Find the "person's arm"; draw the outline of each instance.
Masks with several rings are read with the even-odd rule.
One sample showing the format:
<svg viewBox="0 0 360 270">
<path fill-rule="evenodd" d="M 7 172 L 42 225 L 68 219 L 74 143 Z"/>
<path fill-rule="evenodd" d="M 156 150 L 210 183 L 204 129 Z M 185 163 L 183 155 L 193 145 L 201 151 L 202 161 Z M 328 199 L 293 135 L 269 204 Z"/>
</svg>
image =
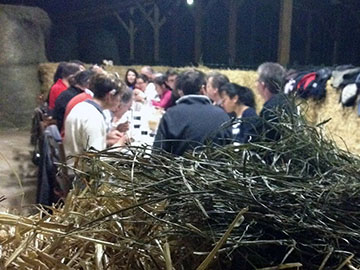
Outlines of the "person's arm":
<svg viewBox="0 0 360 270">
<path fill-rule="evenodd" d="M 157 101 L 153 100 L 152 103 L 153 106 L 160 107 L 165 109 L 168 108 L 171 103 L 171 91 L 167 91 L 164 95 L 162 99 L 159 101 Z"/>
</svg>

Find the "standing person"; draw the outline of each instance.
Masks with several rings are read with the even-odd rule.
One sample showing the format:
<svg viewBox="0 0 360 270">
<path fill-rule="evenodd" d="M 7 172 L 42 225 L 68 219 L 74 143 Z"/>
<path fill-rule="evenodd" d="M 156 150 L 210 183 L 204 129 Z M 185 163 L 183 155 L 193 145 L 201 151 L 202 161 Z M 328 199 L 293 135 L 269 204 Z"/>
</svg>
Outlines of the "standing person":
<svg viewBox="0 0 360 270">
<path fill-rule="evenodd" d="M 279 122 L 279 117 L 285 113 L 288 114 L 292 114 L 294 111 L 294 105 L 290 101 L 286 95 L 282 92 L 286 72 L 284 68 L 278 63 L 267 62 L 260 65 L 257 70 L 258 76 L 257 84 L 257 88 L 258 92 L 264 100 L 265 102 L 261 111 L 259 115 L 262 122 L 258 126 L 259 130 L 267 140 L 275 141 L 280 139 L 280 134 L 273 126 L 273 124 Z"/>
<path fill-rule="evenodd" d="M 232 127 L 233 134 L 235 142 L 244 143 L 249 142 L 255 134 L 255 127 L 257 119 L 257 115 L 255 109 L 255 100 L 253 92 L 249 88 L 241 86 L 237 84 L 231 83 L 227 83 L 220 88 L 221 95 L 222 99 L 222 106 L 227 113 L 235 113 L 236 118 Z"/>
<path fill-rule="evenodd" d="M 172 93 L 169 86 L 167 85 L 166 81 L 167 77 L 165 75 L 161 74 L 157 76 L 156 76 L 154 80 L 154 85 L 155 83 L 156 90 L 160 98 L 160 101 L 152 100 L 152 104 L 153 106 L 161 108 L 165 110 L 170 107 L 171 103 L 171 93 Z"/>
<path fill-rule="evenodd" d="M 128 87 L 132 90 L 135 88 L 136 80 L 138 76 L 137 70 L 130 68 L 126 71 L 125 78 L 125 82 Z"/>
<path fill-rule="evenodd" d="M 218 72 L 210 72 L 206 77 L 206 94 L 212 101 L 214 105 L 220 105 L 221 101 L 221 98 L 219 90 L 222 86 L 229 82 L 229 81 L 228 77 Z"/>
<path fill-rule="evenodd" d="M 102 150 L 106 148 L 106 142 L 107 128 L 103 111 L 105 109 L 115 110 L 119 103 L 122 95 L 126 88 L 125 84 L 115 76 L 111 74 L 97 74 L 91 79 L 90 86 L 94 94 L 93 99 L 84 101 L 76 105 L 70 112 L 65 121 L 65 131 L 64 146 L 66 155 L 76 155 L 81 154 L 92 147 L 98 150 Z M 122 145 L 127 141 L 125 136 L 115 144 Z"/>
<path fill-rule="evenodd" d="M 58 96 L 70 86 L 69 80 L 71 76 L 79 71 L 84 70 L 79 64 L 71 63 L 67 63 L 62 65 L 61 64 L 62 71 L 60 75 L 58 75 L 62 77 L 57 80 L 57 81 L 51 88 L 49 94 L 49 110 L 53 110 L 55 106 L 55 102 Z"/>
<path fill-rule="evenodd" d="M 200 95 L 200 91 L 205 83 L 205 77 L 203 73 L 196 70 L 190 69 L 182 73 L 178 76 L 176 86 L 181 96 L 176 105 L 168 109 L 162 118 L 159 125 L 155 139 L 154 148 L 159 148 L 175 155 L 183 155 L 185 152 L 207 144 L 222 145 L 226 143 L 231 136 L 231 129 L 222 127 L 223 124 L 230 120 L 229 116 L 225 113 L 223 109 L 212 105 L 210 99 L 206 96 Z"/>
</svg>

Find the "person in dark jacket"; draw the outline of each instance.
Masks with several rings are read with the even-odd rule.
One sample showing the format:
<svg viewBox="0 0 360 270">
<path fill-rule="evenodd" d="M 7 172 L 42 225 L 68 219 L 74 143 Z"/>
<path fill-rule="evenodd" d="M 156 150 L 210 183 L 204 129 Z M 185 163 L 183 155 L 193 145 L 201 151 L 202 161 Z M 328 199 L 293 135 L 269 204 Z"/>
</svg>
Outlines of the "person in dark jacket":
<svg viewBox="0 0 360 270">
<path fill-rule="evenodd" d="M 55 107 L 53 113 L 53 117 L 57 122 L 57 126 L 59 130 L 62 130 L 63 125 L 64 121 L 65 110 L 67 105 L 71 99 L 79 94 L 84 92 L 89 86 L 90 79 L 95 73 L 89 70 L 84 70 L 86 71 L 81 71 L 75 74 L 75 76 L 69 80 L 70 87 L 59 95 L 55 102 Z"/>
<path fill-rule="evenodd" d="M 255 100 L 254 95 L 251 89 L 239 85 L 234 83 L 227 83 L 219 89 L 222 101 L 221 105 L 228 114 L 233 113 L 235 114 L 235 118 L 232 125 L 232 131 L 235 142 L 241 143 L 245 143 L 251 141 L 254 135 L 255 131 L 255 125 L 258 118 L 255 109 Z"/>
<path fill-rule="evenodd" d="M 259 65 L 257 72 L 258 73 L 257 88 L 258 92 L 265 101 L 262 109 L 259 114 L 260 118 L 260 122 L 257 127 L 258 133 L 261 133 L 264 139 L 271 141 L 276 141 L 280 139 L 281 135 L 274 126 L 274 124 L 278 123 L 281 117 L 284 113 L 289 115 L 294 112 L 294 106 L 288 98 L 282 91 L 285 77 L 285 69 L 280 64 L 276 63 L 267 62 Z"/>
<path fill-rule="evenodd" d="M 200 91 L 205 84 L 205 77 L 203 73 L 194 69 L 190 69 L 180 74 L 177 79 L 176 87 L 178 90 L 180 97 L 177 101 L 175 106 L 168 109 L 162 118 L 159 125 L 155 139 L 154 148 L 160 148 L 170 153 L 177 155 L 183 155 L 186 151 L 195 149 L 206 144 L 222 145 L 228 142 L 231 137 L 231 127 L 225 125 L 230 119 L 222 108 L 212 105 L 210 99 L 206 96 L 200 95 Z"/>
</svg>

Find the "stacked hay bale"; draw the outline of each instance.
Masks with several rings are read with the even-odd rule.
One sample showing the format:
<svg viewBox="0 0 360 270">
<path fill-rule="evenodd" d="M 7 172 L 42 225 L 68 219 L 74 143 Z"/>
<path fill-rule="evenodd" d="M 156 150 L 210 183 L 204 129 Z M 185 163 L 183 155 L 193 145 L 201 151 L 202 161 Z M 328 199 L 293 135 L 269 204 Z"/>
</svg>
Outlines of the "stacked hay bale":
<svg viewBox="0 0 360 270">
<path fill-rule="evenodd" d="M 310 100 L 302 104 L 309 121 L 315 125 L 329 119 L 332 119 L 326 124 L 325 129 L 328 135 L 333 137 L 336 143 L 343 149 L 347 149 L 353 153 L 360 154 L 360 138 L 356 131 L 360 130 L 360 120 L 355 109 L 351 107 L 343 108 L 339 102 L 339 94 L 330 84 L 332 80 L 329 80 L 327 88 L 327 95 L 325 99 L 321 101 L 316 101 Z M 256 82 L 257 76 L 255 71 L 233 70 L 216 70 L 228 76 L 231 81 L 250 88 L 254 90 L 257 107 L 258 113 L 263 104 L 263 100 L 257 92 L 256 89 Z M 58 64 L 48 63 L 40 65 L 39 69 L 42 82 L 42 91 L 46 93 L 49 89 L 52 83 L 52 77 Z M 105 68 L 110 71 L 119 73 L 120 77 L 123 78 L 129 66 L 110 66 Z M 154 69 L 160 72 L 164 72 L 169 68 L 164 66 L 155 66 Z M 198 68 L 206 73 L 212 69 L 205 67 L 200 67 Z M 141 66 L 131 66 L 137 70 L 141 70 Z M 186 68 L 179 68 L 180 71 Z"/>
<path fill-rule="evenodd" d="M 45 12 L 39 8 L 5 5 L 0 5 L 0 74 L 1 88 L 0 111 L 0 123 L 2 127 L 14 127 L 29 126 L 30 122 L 31 114 L 36 104 L 36 96 L 41 86 L 38 77 L 38 64 L 47 61 L 45 54 L 45 40 L 50 24 L 50 20 Z"/>
</svg>

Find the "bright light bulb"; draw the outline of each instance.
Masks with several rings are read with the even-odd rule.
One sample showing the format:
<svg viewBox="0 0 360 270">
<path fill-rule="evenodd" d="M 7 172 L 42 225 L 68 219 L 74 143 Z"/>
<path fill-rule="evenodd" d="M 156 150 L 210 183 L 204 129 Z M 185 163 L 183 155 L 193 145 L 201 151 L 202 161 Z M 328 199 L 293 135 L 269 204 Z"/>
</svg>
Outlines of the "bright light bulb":
<svg viewBox="0 0 360 270">
<path fill-rule="evenodd" d="M 187 3 L 188 5 L 192 5 L 194 2 L 194 0 L 187 0 Z"/>
</svg>

